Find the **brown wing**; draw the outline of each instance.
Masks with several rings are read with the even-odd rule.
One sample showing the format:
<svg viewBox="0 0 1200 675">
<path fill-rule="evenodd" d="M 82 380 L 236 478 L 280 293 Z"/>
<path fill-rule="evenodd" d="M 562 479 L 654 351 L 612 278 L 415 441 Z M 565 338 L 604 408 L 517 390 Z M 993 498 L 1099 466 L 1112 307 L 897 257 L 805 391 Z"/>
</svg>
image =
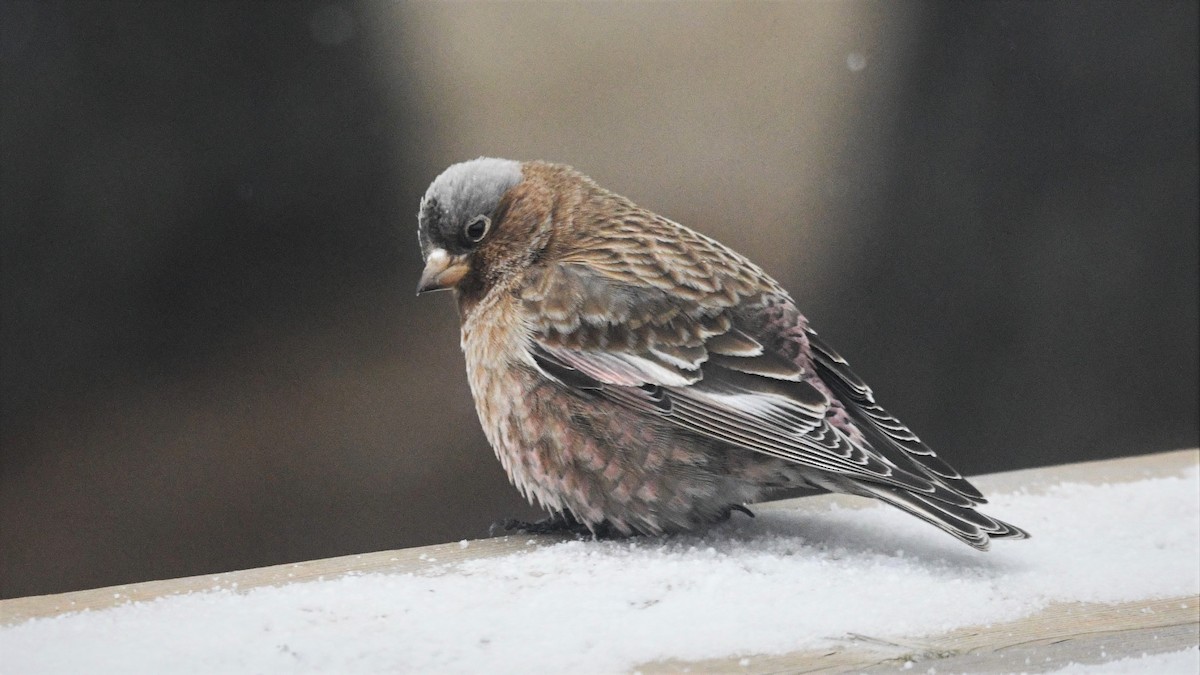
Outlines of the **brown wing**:
<svg viewBox="0 0 1200 675">
<path fill-rule="evenodd" d="M 521 294 L 526 317 L 532 324 L 531 355 L 542 370 L 567 386 L 594 391 L 643 412 L 658 415 L 690 431 L 822 471 L 917 492 L 965 507 L 973 502 L 920 471 L 908 471 L 877 452 L 852 429 L 840 428 L 831 417 L 832 400 L 810 381 L 813 375 L 803 320 L 781 288 L 749 262 L 715 242 L 667 221 L 655 221 L 652 227 L 619 226 L 602 240 L 587 242 L 560 262 L 532 272 Z"/>
</svg>

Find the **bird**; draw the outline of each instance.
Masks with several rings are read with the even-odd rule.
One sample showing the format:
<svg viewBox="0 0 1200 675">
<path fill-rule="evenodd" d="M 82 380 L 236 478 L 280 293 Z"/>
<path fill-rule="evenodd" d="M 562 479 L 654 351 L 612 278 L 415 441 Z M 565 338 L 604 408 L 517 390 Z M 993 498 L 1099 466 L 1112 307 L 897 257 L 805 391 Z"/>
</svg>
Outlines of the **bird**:
<svg viewBox="0 0 1200 675">
<path fill-rule="evenodd" d="M 482 157 L 452 165 L 434 179 L 419 203 L 418 238 L 424 265 L 416 294 L 450 289 L 456 300 L 469 385 L 482 430 L 513 485 L 529 501 L 551 513 L 540 523 L 516 523 L 518 529 L 574 529 L 607 536 L 658 535 L 695 531 L 721 521 L 782 489 L 805 487 L 878 499 L 937 527 L 975 549 L 987 550 L 992 539 L 1026 539 L 1028 532 L 977 510 L 987 500 L 972 484 L 876 402 L 873 391 L 810 326 L 787 291 L 757 265 L 716 240 L 632 203 L 567 165 Z"/>
</svg>

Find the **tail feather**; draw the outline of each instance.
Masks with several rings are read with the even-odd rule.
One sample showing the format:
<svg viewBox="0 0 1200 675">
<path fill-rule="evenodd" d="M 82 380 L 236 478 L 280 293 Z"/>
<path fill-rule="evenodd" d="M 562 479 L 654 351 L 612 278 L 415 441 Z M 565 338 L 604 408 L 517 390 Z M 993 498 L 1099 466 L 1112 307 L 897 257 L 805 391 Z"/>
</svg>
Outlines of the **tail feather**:
<svg viewBox="0 0 1200 675">
<path fill-rule="evenodd" d="M 931 524 L 963 542 L 981 551 L 988 550 L 991 539 L 1024 539 L 1029 537 L 1028 533 L 1020 528 L 982 513 L 971 507 L 956 506 L 890 486 L 856 482 L 855 489 L 847 490 L 879 499 Z"/>
</svg>

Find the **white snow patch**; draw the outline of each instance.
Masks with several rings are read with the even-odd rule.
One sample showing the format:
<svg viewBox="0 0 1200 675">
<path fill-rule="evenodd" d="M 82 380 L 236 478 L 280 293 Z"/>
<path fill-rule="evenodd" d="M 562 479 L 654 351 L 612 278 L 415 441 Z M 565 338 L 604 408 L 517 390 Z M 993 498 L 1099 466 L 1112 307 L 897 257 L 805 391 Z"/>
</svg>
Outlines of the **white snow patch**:
<svg viewBox="0 0 1200 675">
<path fill-rule="evenodd" d="M 883 637 L 919 636 L 971 625 L 1010 621 L 1059 601 L 1114 602 L 1193 595 L 1200 590 L 1200 473 L 1193 467 L 1186 476 L 1112 485 L 1063 484 L 1042 494 L 995 495 L 986 511 L 1030 530 L 1033 540 L 995 543 L 990 554 L 976 553 L 919 521 L 887 507 L 810 512 L 764 511 L 754 520 L 740 518 L 703 536 L 606 542 L 572 541 L 500 557 L 434 565 L 424 574 L 358 575 L 242 592 L 216 590 L 0 627 L 0 651 L 4 672 L 240 673 L 283 672 L 613 672 L 663 658 L 688 660 L 779 653 L 818 647 L 851 633 Z"/>
</svg>

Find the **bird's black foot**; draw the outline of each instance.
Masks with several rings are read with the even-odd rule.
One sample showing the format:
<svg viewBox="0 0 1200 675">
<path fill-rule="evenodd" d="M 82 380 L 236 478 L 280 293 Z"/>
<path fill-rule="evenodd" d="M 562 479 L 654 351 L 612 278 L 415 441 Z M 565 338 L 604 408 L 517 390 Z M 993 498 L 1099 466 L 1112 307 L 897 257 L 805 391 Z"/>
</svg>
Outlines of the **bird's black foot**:
<svg viewBox="0 0 1200 675">
<path fill-rule="evenodd" d="M 576 520 L 570 512 L 563 512 L 555 513 L 544 519 L 532 522 L 509 518 L 493 523 L 489 528 L 489 536 L 497 536 L 510 533 L 531 534 L 569 534 L 582 535 L 590 533 L 586 526 Z"/>
<path fill-rule="evenodd" d="M 564 510 L 553 514 L 542 520 L 534 522 L 528 522 L 515 519 L 505 519 L 492 524 L 489 528 L 489 536 L 501 536 L 514 533 L 525 534 L 566 534 L 573 535 L 578 538 L 591 537 L 602 539 L 611 538 L 620 535 L 606 522 L 602 522 L 590 528 L 576 519 L 569 511 Z"/>
<path fill-rule="evenodd" d="M 733 504 L 728 506 L 724 509 L 717 522 L 724 522 L 730 520 L 733 512 L 740 512 L 752 518 L 756 517 L 754 513 L 744 505 L 740 504 Z"/>
</svg>

